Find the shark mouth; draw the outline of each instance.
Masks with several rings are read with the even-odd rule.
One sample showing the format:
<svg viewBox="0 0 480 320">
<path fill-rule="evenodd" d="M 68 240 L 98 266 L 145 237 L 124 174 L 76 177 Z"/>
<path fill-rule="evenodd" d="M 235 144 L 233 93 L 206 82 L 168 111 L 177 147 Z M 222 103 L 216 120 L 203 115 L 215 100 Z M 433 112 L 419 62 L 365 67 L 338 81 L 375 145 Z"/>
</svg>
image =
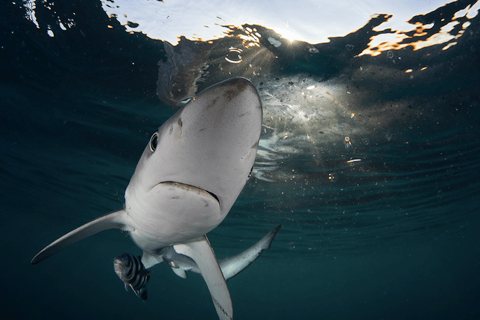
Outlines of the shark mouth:
<svg viewBox="0 0 480 320">
<path fill-rule="evenodd" d="M 206 195 L 207 194 L 214 198 L 218 203 L 220 206 L 220 201 L 218 197 L 213 193 L 207 190 L 191 185 L 173 181 L 166 181 L 156 184 L 159 185 L 163 185 L 172 186 L 183 189 L 187 191 L 191 191 Z"/>
</svg>

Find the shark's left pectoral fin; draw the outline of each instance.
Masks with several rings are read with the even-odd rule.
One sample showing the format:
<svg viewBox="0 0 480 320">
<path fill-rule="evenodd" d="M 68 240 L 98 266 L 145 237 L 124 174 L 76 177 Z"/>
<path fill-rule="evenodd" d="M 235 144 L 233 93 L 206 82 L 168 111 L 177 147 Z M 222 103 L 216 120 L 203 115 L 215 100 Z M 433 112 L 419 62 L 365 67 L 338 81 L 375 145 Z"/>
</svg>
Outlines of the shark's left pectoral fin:
<svg viewBox="0 0 480 320">
<path fill-rule="evenodd" d="M 177 244 L 173 246 L 176 253 L 185 255 L 193 259 L 197 265 L 207 285 L 209 290 L 218 315 L 220 320 L 229 320 L 233 319 L 233 308 L 229 292 L 224 278 L 215 256 L 214 252 L 205 235 L 201 239 L 191 242 L 183 244 Z"/>
<path fill-rule="evenodd" d="M 32 259 L 31 263 L 36 264 L 68 246 L 78 241 L 104 230 L 111 229 L 119 229 L 128 230 L 131 228 L 129 218 L 124 210 L 120 210 L 101 217 L 86 224 L 66 234 L 46 247 L 41 251 Z"/>
</svg>

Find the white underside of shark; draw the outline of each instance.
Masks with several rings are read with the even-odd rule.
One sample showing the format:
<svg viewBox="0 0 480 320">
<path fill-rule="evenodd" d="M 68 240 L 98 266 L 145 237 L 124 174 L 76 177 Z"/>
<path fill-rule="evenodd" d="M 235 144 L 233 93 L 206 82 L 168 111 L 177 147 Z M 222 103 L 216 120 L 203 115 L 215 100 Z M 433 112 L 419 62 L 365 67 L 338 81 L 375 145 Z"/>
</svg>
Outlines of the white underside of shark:
<svg viewBox="0 0 480 320">
<path fill-rule="evenodd" d="M 253 165 L 258 147 L 262 123 L 262 105 L 256 89 L 247 79 L 233 78 L 207 88 L 192 99 L 155 132 L 140 159 L 125 193 L 125 205 L 123 210 L 117 211 L 90 222 L 68 233 L 45 248 L 32 259 L 33 265 L 75 242 L 104 230 L 116 228 L 129 232 L 133 240 L 143 251 L 142 262 L 147 269 L 163 261 L 167 262 L 178 276 L 186 277 L 186 271 L 200 272 L 209 288 L 219 319 L 233 319 L 232 303 L 225 279 L 231 278 L 255 260 L 264 248 L 268 248 L 279 227 L 273 230 L 253 247 L 234 257 L 224 260 L 219 264 L 205 235 L 223 221 L 246 183 Z"/>
</svg>

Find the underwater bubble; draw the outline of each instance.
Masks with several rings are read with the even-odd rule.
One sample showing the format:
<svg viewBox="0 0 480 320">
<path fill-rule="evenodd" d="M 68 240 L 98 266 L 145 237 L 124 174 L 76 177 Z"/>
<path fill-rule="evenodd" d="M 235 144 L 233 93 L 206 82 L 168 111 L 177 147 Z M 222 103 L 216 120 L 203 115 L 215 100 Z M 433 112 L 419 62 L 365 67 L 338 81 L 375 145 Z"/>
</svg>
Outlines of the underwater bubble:
<svg viewBox="0 0 480 320">
<path fill-rule="evenodd" d="M 231 63 L 238 63 L 242 62 L 242 55 L 241 57 L 242 50 L 237 48 L 230 47 L 228 52 L 225 57 L 225 60 Z"/>
</svg>

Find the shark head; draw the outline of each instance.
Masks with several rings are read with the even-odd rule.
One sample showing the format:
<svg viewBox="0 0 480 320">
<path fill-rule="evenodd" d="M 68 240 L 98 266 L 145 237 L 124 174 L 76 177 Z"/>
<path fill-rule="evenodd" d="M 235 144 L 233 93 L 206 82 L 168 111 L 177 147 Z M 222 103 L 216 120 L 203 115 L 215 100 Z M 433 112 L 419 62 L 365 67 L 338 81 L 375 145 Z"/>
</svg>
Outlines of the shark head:
<svg viewBox="0 0 480 320">
<path fill-rule="evenodd" d="M 192 237 L 203 235 L 217 226 L 226 216 L 245 184 L 254 162 L 262 125 L 262 106 L 256 89 L 248 80 L 241 78 L 233 78 L 210 87 L 206 89 L 193 98 L 153 134 L 140 159 L 125 193 L 125 209 L 130 217 L 137 222 L 142 233 L 148 233 L 149 225 L 155 224 L 162 234 L 173 243 L 186 234 Z M 139 244 L 134 231 L 132 238 Z M 169 212 L 158 213 L 165 208 Z"/>
</svg>

